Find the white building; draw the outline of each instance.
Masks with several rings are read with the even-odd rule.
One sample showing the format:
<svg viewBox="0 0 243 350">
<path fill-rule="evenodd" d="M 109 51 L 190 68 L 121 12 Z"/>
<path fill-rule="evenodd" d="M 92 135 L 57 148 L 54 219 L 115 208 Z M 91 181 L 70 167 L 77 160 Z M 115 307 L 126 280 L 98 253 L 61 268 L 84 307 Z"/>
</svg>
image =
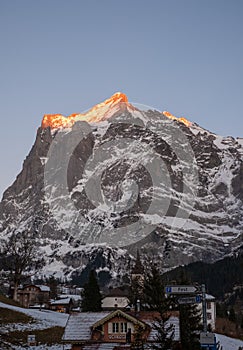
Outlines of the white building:
<svg viewBox="0 0 243 350">
<path fill-rule="evenodd" d="M 102 309 L 105 310 L 122 309 L 124 309 L 128 307 L 129 303 L 130 302 L 128 298 L 127 293 L 118 288 L 115 288 L 106 296 L 102 299 Z"/>
<path fill-rule="evenodd" d="M 213 331 L 215 330 L 216 322 L 216 301 L 214 296 L 207 294 L 206 295 L 206 306 L 207 320 L 207 324 L 208 326 L 211 325 L 212 332 Z M 202 312 L 202 303 L 200 303 L 199 306 L 200 311 Z"/>
</svg>

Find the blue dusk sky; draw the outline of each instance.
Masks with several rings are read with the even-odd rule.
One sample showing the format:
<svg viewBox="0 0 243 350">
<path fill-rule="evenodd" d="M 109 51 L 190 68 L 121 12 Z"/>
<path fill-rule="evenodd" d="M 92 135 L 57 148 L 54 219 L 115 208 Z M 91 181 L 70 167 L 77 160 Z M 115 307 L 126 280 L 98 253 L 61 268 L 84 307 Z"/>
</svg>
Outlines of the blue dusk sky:
<svg viewBox="0 0 243 350">
<path fill-rule="evenodd" d="M 219 134 L 243 137 L 242 123 L 243 90 L 243 0 L 126 0 L 122 1 L 108 0 L 44 0 L 40 1 L 26 0 L 0 0 L 0 56 L 1 136 L 1 173 L 0 194 L 14 181 L 34 141 L 44 113 L 61 113 L 66 115 L 76 112 L 81 112 L 119 91 L 125 93 L 131 102 L 146 104 L 160 110 L 167 110 L 177 116 L 183 116 L 209 130 Z"/>
</svg>

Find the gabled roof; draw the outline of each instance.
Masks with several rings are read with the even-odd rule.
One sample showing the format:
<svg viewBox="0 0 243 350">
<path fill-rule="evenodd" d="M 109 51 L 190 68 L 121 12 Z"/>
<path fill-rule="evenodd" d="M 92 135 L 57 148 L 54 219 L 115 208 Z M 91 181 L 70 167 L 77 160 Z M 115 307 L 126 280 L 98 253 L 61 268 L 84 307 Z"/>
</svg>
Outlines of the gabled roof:
<svg viewBox="0 0 243 350">
<path fill-rule="evenodd" d="M 50 304 L 53 305 L 67 305 L 71 303 L 72 299 L 73 298 L 67 297 L 69 298 L 64 298 L 56 300 L 52 300 Z"/>
<path fill-rule="evenodd" d="M 37 288 L 41 290 L 39 291 L 46 292 L 50 292 L 50 287 L 45 285 L 39 285 L 31 284 L 27 284 L 23 286 L 18 289 L 21 290 L 31 287 L 35 287 Z"/>
<path fill-rule="evenodd" d="M 128 290 L 120 289 L 122 288 L 116 287 L 118 288 L 114 288 L 109 291 L 109 293 L 104 296 L 103 299 L 107 297 L 128 297 L 129 295 L 129 294 Z"/>
<path fill-rule="evenodd" d="M 215 297 L 209 294 L 206 294 L 206 301 L 214 301 L 215 299 Z"/>
<path fill-rule="evenodd" d="M 45 285 L 36 285 L 36 287 L 41 288 L 39 289 L 43 292 L 50 292 L 50 287 Z"/>
<path fill-rule="evenodd" d="M 66 343 L 71 343 L 82 342 L 86 343 L 84 349 L 97 349 L 108 350 L 108 343 L 100 344 L 89 344 L 90 340 L 91 340 L 92 330 L 107 321 L 113 317 L 117 316 L 118 314 L 123 317 L 136 324 L 142 325 L 143 328 L 147 327 L 151 328 L 151 330 L 148 339 L 149 342 L 154 342 L 156 339 L 156 331 L 152 328 L 154 320 L 154 317 L 158 316 L 158 313 L 152 312 L 140 312 L 137 320 L 132 314 L 129 314 L 120 310 L 117 310 L 113 312 L 82 312 L 78 314 L 74 314 L 70 315 L 66 325 L 65 331 L 62 340 Z M 178 341 L 179 339 L 179 317 L 178 312 L 170 312 L 170 317 L 168 321 L 168 324 L 172 323 L 175 328 L 175 340 Z"/>
<path fill-rule="evenodd" d="M 73 314 L 69 316 L 66 326 L 64 334 L 62 340 L 66 342 L 67 341 L 86 341 L 90 340 L 91 336 L 91 328 L 96 322 L 102 318 L 103 318 L 109 314 L 109 312 L 82 312 L 78 314 Z"/>
<path fill-rule="evenodd" d="M 94 324 L 92 328 L 94 329 L 101 325 L 105 324 L 104 323 L 117 316 L 119 317 L 123 316 L 122 317 L 133 323 L 138 325 L 144 329 L 145 327 L 146 329 L 146 324 L 143 322 L 125 312 L 122 311 L 118 309 L 110 313 L 106 316 L 101 319 Z"/>
</svg>

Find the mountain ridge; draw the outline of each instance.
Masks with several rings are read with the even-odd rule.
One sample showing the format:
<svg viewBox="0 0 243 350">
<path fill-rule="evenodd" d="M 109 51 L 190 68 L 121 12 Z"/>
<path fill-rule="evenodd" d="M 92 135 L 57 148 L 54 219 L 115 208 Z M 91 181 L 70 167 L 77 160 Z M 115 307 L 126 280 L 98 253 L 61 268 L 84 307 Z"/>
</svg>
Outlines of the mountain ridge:
<svg viewBox="0 0 243 350">
<path fill-rule="evenodd" d="M 52 273 L 58 270 L 63 274 L 68 276 L 77 271 L 82 271 L 88 263 L 94 263 L 100 271 L 109 271 L 112 278 L 123 278 L 138 248 L 146 259 L 156 259 L 164 270 L 170 269 L 176 266 L 199 260 L 213 262 L 235 252 L 241 246 L 243 222 L 242 218 L 243 210 L 243 140 L 218 136 L 185 119 L 180 119 L 166 112 L 161 112 L 149 109 L 143 110 L 130 105 L 125 95 L 118 95 L 118 101 L 114 104 L 112 98 L 101 106 L 102 113 L 96 113 L 94 107 L 85 116 L 68 124 L 65 117 L 64 128 L 59 122 L 52 127 L 44 125 L 38 129 L 35 142 L 23 165 L 22 170 L 13 184 L 4 193 L 0 208 L 0 237 L 7 237 L 15 228 L 19 230 L 29 229 L 35 232 L 40 249 L 45 251 L 47 264 L 45 272 Z M 55 182 L 63 176 L 61 169 L 64 161 L 64 154 L 67 159 L 66 189 L 65 195 L 59 190 L 65 185 Z M 94 183 L 87 187 L 90 173 L 97 175 L 96 181 L 102 179 L 101 186 L 102 192 Z M 53 175 L 50 151 L 59 142 Z M 195 159 L 194 164 L 186 164 L 186 153 L 191 153 Z M 52 193 L 48 194 L 47 178 L 53 180 Z M 191 179 L 195 169 L 198 178 L 197 182 Z M 77 221 L 77 213 L 82 216 L 82 221 Z M 155 212 L 160 205 L 164 211 Z M 165 173 L 159 181 L 155 177 Z M 84 238 L 91 239 L 89 243 L 85 244 Z M 134 226 L 138 236 L 134 238 Z M 94 173 L 92 167 L 94 162 L 96 167 Z M 73 152 L 66 150 L 72 146 Z M 88 196 L 84 189 L 89 190 Z M 114 241 L 118 244 L 108 244 Z M 92 242 L 94 236 L 97 240 Z"/>
</svg>

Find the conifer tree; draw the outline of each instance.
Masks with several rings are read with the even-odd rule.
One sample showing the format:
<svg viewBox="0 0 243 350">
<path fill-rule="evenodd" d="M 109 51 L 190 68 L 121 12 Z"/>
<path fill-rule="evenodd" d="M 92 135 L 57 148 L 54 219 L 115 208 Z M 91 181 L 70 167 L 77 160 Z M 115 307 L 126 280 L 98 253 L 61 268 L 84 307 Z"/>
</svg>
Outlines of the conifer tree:
<svg viewBox="0 0 243 350">
<path fill-rule="evenodd" d="M 144 289 L 144 298 L 145 308 L 152 311 L 160 311 L 160 307 L 161 308 L 163 303 L 166 303 L 166 300 L 164 290 L 164 285 L 163 285 L 161 276 L 159 272 L 159 271 L 155 265 L 153 265 L 151 269 L 151 273 L 148 273 L 145 278 Z"/>
<path fill-rule="evenodd" d="M 97 281 L 96 274 L 94 270 L 91 270 L 90 275 L 89 273 L 88 281 L 84 286 L 84 288 L 81 295 L 82 295 L 82 304 L 81 302 L 82 311 L 86 312 L 89 311 L 101 311 L 101 295 L 99 286 Z"/>
<path fill-rule="evenodd" d="M 187 305 L 180 305 L 179 309 L 180 313 L 180 334 L 182 349 L 185 350 L 197 350 L 201 349 L 199 341 L 199 336 L 198 334 L 201 329 L 201 312 L 198 310 L 197 305 L 185 304 Z M 186 275 L 182 275 L 179 284 L 185 285 L 189 285 L 190 281 Z"/>
<path fill-rule="evenodd" d="M 47 280 L 47 284 L 50 288 L 50 295 L 51 299 L 56 299 L 58 295 L 57 286 L 58 288 L 58 281 L 54 276 L 50 276 Z"/>
<path fill-rule="evenodd" d="M 183 350 L 196 350 L 201 348 L 200 346 L 198 333 L 201 328 L 200 324 L 201 318 L 201 316 L 199 310 L 198 310 L 196 305 L 180 305 L 180 331 L 181 343 Z"/>
<path fill-rule="evenodd" d="M 130 296 L 130 300 L 135 307 L 136 309 L 137 305 L 137 301 L 139 300 L 141 305 L 143 304 L 143 299 L 144 279 L 144 268 L 140 259 L 140 255 L 138 250 L 136 259 L 135 264 L 131 272 L 131 281 Z"/>
<path fill-rule="evenodd" d="M 153 328 L 156 332 L 155 343 L 151 344 L 151 349 L 158 350 L 170 350 L 173 348 L 174 330 L 174 325 L 169 323 L 170 313 L 170 308 L 171 300 L 165 297 L 164 285 L 163 285 L 161 276 L 159 271 L 155 265 L 152 265 L 151 273 L 146 276 L 145 281 L 144 288 L 144 292 L 145 308 L 152 311 L 157 311 L 157 315 L 154 319 Z"/>
<path fill-rule="evenodd" d="M 161 313 L 159 317 L 157 317 L 153 323 L 153 329 L 156 331 L 155 342 L 157 342 L 151 345 L 151 349 L 156 350 L 172 350 L 173 348 L 173 343 L 175 331 L 174 329 L 174 325 L 169 323 L 169 313 L 165 312 Z"/>
</svg>

